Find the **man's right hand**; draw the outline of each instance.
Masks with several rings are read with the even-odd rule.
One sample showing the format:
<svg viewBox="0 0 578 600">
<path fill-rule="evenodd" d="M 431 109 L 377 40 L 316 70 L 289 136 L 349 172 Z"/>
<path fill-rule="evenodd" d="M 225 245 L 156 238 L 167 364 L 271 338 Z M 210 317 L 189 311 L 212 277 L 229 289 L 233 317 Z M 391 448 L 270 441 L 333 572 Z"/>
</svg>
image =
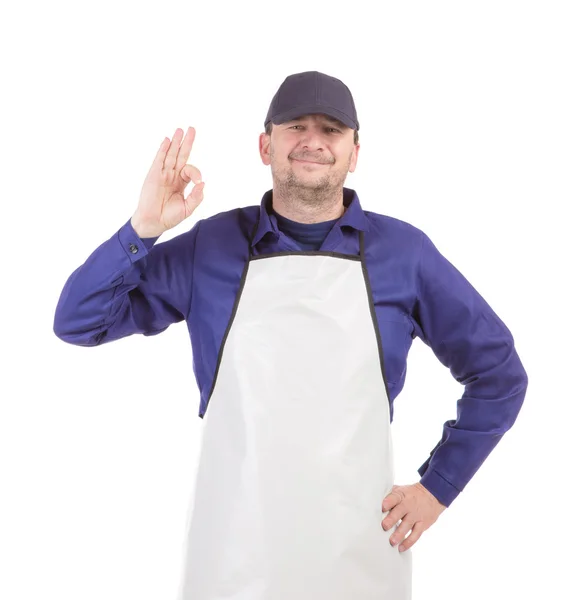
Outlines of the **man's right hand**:
<svg viewBox="0 0 578 600">
<path fill-rule="evenodd" d="M 138 206 L 131 220 L 131 224 L 140 238 L 157 237 L 177 225 L 193 213 L 203 199 L 204 182 L 202 182 L 200 170 L 191 164 L 186 164 L 195 138 L 195 128 L 189 127 L 182 143 L 183 130 L 178 127 L 171 141 L 165 137 L 144 182 Z M 195 184 L 189 195 L 185 199 L 184 190 L 191 181 Z"/>
</svg>

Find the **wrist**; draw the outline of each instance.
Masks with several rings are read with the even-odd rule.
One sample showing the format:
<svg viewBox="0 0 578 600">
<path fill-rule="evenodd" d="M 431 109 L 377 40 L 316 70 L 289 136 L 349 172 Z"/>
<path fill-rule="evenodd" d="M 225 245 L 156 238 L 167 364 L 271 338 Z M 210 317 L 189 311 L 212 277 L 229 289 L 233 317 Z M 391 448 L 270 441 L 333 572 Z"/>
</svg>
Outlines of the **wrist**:
<svg viewBox="0 0 578 600">
<path fill-rule="evenodd" d="M 131 218 L 130 223 L 136 234 L 141 238 L 155 238 L 160 236 L 163 232 L 158 229 L 145 224 L 140 220 L 139 216 L 135 214 Z"/>
</svg>

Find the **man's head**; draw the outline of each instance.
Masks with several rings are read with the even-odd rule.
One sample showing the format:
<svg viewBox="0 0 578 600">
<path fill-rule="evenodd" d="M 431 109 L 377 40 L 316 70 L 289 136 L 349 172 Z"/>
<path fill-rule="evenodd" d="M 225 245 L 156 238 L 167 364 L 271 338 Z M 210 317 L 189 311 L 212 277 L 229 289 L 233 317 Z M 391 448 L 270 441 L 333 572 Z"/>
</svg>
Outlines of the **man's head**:
<svg viewBox="0 0 578 600">
<path fill-rule="evenodd" d="M 317 191 L 324 195 L 341 189 L 349 172 L 353 172 L 356 168 L 359 146 L 356 132 L 340 121 L 321 113 L 301 115 L 278 125 L 269 123 L 259 139 L 259 147 L 262 160 L 265 165 L 271 165 L 274 186 L 285 193 L 289 192 L 308 189 Z"/>
<path fill-rule="evenodd" d="M 288 76 L 279 88 L 272 101 L 265 121 L 265 133 L 260 134 L 259 147 L 262 160 L 265 165 L 271 165 L 274 187 L 284 194 L 302 193 L 324 196 L 340 193 L 348 173 L 355 170 L 359 149 L 358 131 L 359 125 L 352 95 L 348 88 L 340 80 L 316 71 L 309 71 Z"/>
</svg>

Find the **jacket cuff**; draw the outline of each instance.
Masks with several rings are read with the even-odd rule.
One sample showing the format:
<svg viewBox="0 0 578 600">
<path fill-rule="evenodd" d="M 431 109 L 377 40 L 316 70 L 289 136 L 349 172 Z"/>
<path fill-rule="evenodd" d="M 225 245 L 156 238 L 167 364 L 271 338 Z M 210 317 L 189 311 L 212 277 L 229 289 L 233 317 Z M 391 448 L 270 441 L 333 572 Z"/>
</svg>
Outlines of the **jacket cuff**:
<svg viewBox="0 0 578 600">
<path fill-rule="evenodd" d="M 152 247 L 151 240 L 155 240 L 159 238 L 147 238 L 149 243 L 144 242 L 142 237 L 140 238 L 133 228 L 129 219 L 118 231 L 118 239 L 129 260 L 133 263 L 139 260 L 148 254 L 149 249 Z"/>
<path fill-rule="evenodd" d="M 421 484 L 436 497 L 441 504 L 447 507 L 455 500 L 461 491 L 454 486 L 434 470 L 430 468 L 423 475 L 420 481 Z"/>
</svg>

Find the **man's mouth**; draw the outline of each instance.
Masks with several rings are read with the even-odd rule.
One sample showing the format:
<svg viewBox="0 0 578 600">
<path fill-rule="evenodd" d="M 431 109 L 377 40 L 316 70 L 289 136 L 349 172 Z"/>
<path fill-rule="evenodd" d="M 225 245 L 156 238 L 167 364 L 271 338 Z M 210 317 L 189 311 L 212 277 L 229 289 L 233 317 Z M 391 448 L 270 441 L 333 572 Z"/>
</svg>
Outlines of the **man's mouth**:
<svg viewBox="0 0 578 600">
<path fill-rule="evenodd" d="M 303 159 L 291 159 L 297 162 L 300 162 L 308 164 L 328 164 L 330 163 L 315 161 Z"/>
</svg>

